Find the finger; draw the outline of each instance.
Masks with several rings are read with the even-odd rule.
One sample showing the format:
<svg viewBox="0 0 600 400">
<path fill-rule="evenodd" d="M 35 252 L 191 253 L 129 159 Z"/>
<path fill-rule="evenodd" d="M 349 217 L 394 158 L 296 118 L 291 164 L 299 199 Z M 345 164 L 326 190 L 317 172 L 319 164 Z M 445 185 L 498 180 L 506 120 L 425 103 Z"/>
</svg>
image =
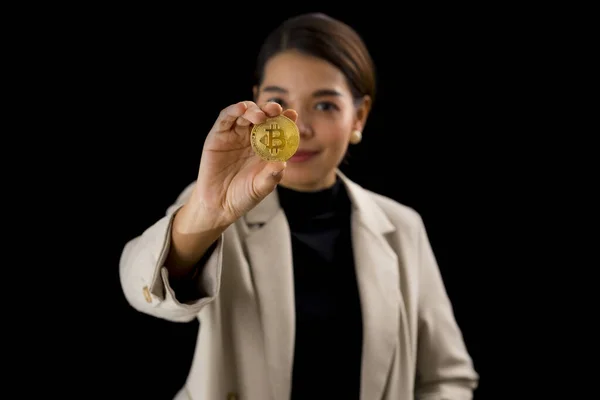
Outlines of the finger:
<svg viewBox="0 0 600 400">
<path fill-rule="evenodd" d="M 236 121 L 236 124 L 240 126 L 248 126 L 252 123 L 247 119 L 242 117 L 238 117 Z"/>
<path fill-rule="evenodd" d="M 239 102 L 223 109 L 220 113 L 215 123 L 215 127 L 218 127 L 219 130 L 229 130 L 240 116 L 244 115 L 248 108 L 247 102 Z"/>
<path fill-rule="evenodd" d="M 271 102 L 266 104 L 260 109 L 268 116 L 266 117 L 271 117 L 276 116 L 282 114 L 291 119 L 295 122 L 297 119 L 298 113 L 294 110 L 290 109 L 283 111 L 283 108 L 277 103 Z M 239 117 L 236 122 L 239 126 L 248 126 L 251 122 L 246 119 L 242 117 Z"/>
<path fill-rule="evenodd" d="M 259 124 L 263 122 L 267 119 L 267 116 L 261 108 L 254 102 L 246 101 L 247 108 L 243 115 L 239 116 L 236 121 L 239 125 L 246 126 L 250 124 L 250 123 L 255 124 Z"/>
<path fill-rule="evenodd" d="M 286 162 L 267 162 L 265 166 L 257 175 L 253 183 L 254 187 L 254 192 L 262 199 L 272 192 L 283 177 L 286 166 Z"/>
<path fill-rule="evenodd" d="M 274 102 L 266 102 L 261 108 L 264 113 L 269 117 L 273 117 L 277 116 L 281 114 L 283 110 L 282 106 L 278 103 Z"/>
<path fill-rule="evenodd" d="M 298 114 L 295 110 L 291 109 L 288 109 L 283 112 L 283 115 L 291 119 L 295 122 L 297 121 Z"/>
</svg>

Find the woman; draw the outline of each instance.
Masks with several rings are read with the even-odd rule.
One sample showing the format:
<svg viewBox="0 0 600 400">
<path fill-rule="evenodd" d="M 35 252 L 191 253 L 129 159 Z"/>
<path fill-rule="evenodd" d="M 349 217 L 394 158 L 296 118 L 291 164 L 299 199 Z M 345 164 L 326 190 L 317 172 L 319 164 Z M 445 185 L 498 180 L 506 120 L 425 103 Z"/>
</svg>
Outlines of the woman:
<svg viewBox="0 0 600 400">
<path fill-rule="evenodd" d="M 478 379 L 462 339 L 420 216 L 413 210 L 390 199 L 361 188 L 338 170 L 350 144 L 359 144 L 376 91 L 372 60 L 360 37 L 349 26 L 321 14 L 309 14 L 290 19 L 268 36 L 259 54 L 253 101 L 242 101 L 224 108 L 205 140 L 197 180 L 184 190 L 163 218 L 125 246 L 120 265 L 122 288 L 131 305 L 142 312 L 172 321 L 201 320 L 195 358 L 186 384 L 176 399 L 366 399 L 470 399 Z M 250 127 L 280 113 L 296 121 L 301 137 L 299 150 L 288 162 L 265 162 L 253 153 L 250 143 Z"/>
</svg>

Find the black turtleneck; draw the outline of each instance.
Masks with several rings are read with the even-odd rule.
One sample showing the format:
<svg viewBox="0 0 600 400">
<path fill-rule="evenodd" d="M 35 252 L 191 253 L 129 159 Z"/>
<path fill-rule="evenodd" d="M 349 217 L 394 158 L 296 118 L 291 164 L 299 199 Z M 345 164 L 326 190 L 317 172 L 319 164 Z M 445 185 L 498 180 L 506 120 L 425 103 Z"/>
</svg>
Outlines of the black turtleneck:
<svg viewBox="0 0 600 400">
<path fill-rule="evenodd" d="M 351 205 L 342 181 L 338 179 L 333 187 L 316 192 L 299 192 L 279 186 L 277 189 L 280 201 L 288 220 L 292 236 L 296 313 L 296 334 L 291 398 L 295 400 L 331 398 L 350 400 L 359 398 L 360 386 L 362 342 L 362 321 L 359 296 L 356 280 L 351 239 L 350 219 Z"/>
</svg>

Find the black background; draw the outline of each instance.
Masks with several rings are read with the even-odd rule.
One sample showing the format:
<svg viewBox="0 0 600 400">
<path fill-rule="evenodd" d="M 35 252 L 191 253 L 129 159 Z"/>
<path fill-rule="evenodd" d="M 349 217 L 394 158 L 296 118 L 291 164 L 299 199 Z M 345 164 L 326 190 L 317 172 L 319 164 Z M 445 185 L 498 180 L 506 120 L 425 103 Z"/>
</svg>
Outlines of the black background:
<svg viewBox="0 0 600 400">
<path fill-rule="evenodd" d="M 64 331 L 76 353 L 70 365 L 74 384 L 92 392 L 115 393 L 114 398 L 170 399 L 184 382 L 191 360 L 199 323 L 177 324 L 144 315 L 130 308 L 122 294 L 118 277 L 119 258 L 124 244 L 160 218 L 182 189 L 196 177 L 204 138 L 221 109 L 237 101 L 250 99 L 255 56 L 265 35 L 284 18 L 306 11 L 320 11 L 343 20 L 360 32 L 377 65 L 378 93 L 360 144 L 351 148 L 351 159 L 341 170 L 361 185 L 413 207 L 422 215 L 470 354 L 482 379 L 475 399 L 508 398 L 524 365 L 510 351 L 514 338 L 526 342 L 527 334 L 519 328 L 519 314 L 510 312 L 520 282 L 513 275 L 527 259 L 516 257 L 516 208 L 527 209 L 530 204 L 519 194 L 527 182 L 512 180 L 521 149 L 515 142 L 530 89 L 520 83 L 527 74 L 528 38 L 514 37 L 515 19 L 508 23 L 493 10 L 455 9 L 394 10 L 386 7 L 309 7 L 286 10 L 279 6 L 248 3 L 210 11 L 143 9 L 114 10 L 80 19 L 66 48 L 72 51 L 70 100 L 80 125 L 72 128 L 85 140 L 86 150 L 69 154 L 77 162 L 69 164 L 74 221 L 73 252 L 67 260 L 68 275 L 82 282 L 63 291 L 75 307 L 80 303 L 84 311 L 67 313 L 75 326 Z"/>
</svg>

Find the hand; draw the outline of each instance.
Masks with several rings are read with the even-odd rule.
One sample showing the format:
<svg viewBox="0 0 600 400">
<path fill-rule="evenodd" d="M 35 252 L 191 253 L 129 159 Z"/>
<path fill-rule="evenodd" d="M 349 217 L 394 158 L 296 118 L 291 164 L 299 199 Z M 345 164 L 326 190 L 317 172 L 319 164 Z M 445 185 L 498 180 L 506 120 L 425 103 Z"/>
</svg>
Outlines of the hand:
<svg viewBox="0 0 600 400">
<path fill-rule="evenodd" d="M 255 154 L 251 146 L 250 137 L 252 126 L 263 122 L 268 118 L 282 114 L 296 122 L 297 114 L 293 109 L 284 111 L 278 103 L 267 103 L 261 107 L 250 101 L 244 101 L 230 106 L 222 110 L 206 139 L 201 158 L 197 183 L 187 206 L 186 215 L 193 216 L 186 221 L 184 228 L 180 224 L 179 229 L 190 233 L 225 228 L 254 207 L 275 189 L 282 177 L 286 166 L 286 162 L 266 162 Z"/>
</svg>

